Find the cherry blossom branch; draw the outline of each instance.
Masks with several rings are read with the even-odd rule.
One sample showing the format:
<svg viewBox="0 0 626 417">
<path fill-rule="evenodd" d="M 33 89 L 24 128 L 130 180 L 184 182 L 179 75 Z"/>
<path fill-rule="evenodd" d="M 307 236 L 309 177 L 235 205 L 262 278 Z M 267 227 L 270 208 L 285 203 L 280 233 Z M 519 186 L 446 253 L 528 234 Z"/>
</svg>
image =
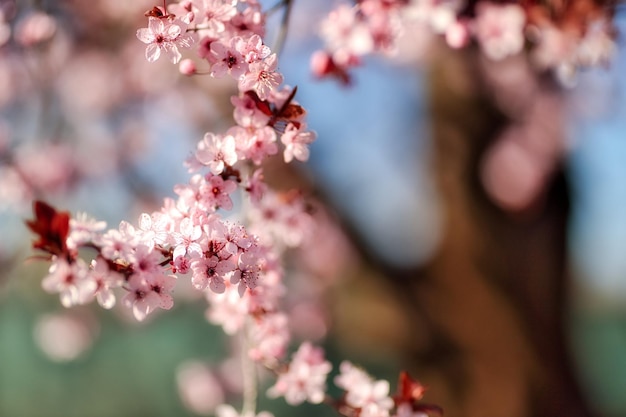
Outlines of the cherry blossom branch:
<svg viewBox="0 0 626 417">
<path fill-rule="evenodd" d="M 161 208 L 151 213 L 143 213 L 136 224 L 123 221 L 118 227 L 106 230 L 106 225 L 92 219 L 76 218 L 41 201 L 34 204 L 35 219 L 26 222 L 37 238 L 32 246 L 47 253 L 51 267 L 41 283 L 45 291 L 58 294 L 65 307 L 97 301 L 103 308 L 112 308 L 116 301 L 116 291 L 125 291 L 123 302 L 139 322 L 158 309 L 170 310 L 175 302 L 171 294 L 178 280 L 187 278 L 208 299 L 208 319 L 230 335 L 242 335 L 243 415 L 255 415 L 258 392 L 256 366 L 262 364 L 275 371 L 277 378 L 267 395 L 284 398 L 290 405 L 305 402 L 330 404 L 341 414 L 350 417 L 420 417 L 429 412 L 441 413 L 439 407 L 421 404 L 424 387 L 402 372 L 396 396 L 390 395 L 390 382 L 376 379 L 346 360 L 334 382 L 344 393 L 338 400 L 328 397 L 326 382 L 332 368 L 321 349 L 308 342 L 301 343 L 288 362 L 286 358 L 290 337 L 287 312 L 281 307 L 284 273 L 281 261 L 288 249 L 303 244 L 315 226 L 301 195 L 272 191 L 263 179 L 262 163 L 281 152 L 284 163 L 307 160 L 316 134 L 308 129 L 305 108 L 296 101 L 297 88 L 283 84 L 284 77 L 278 70 L 278 57 L 286 42 L 294 0 L 283 0 L 264 13 L 258 1 L 186 1 L 169 5 L 163 0 L 163 10 L 156 6 L 146 13 L 148 26 L 137 30 L 137 38 L 145 44 L 145 57 L 150 63 L 165 57 L 187 75 L 197 74 L 193 59 L 181 61 L 184 49 L 211 68 L 207 75 L 236 83 L 238 93 L 231 97 L 234 124 L 222 133 L 206 132 L 185 164 L 191 174 L 187 183 L 174 186 L 175 197 L 164 199 Z M 315 71 L 320 76 L 333 75 L 348 83 L 350 69 L 360 63 L 363 56 L 372 53 L 392 53 L 416 3 L 399 0 L 361 0 L 352 6 L 340 5 L 321 26 L 329 48 L 318 56 Z M 499 60 L 522 51 L 530 16 L 519 4 L 476 3 L 469 21 L 460 4 L 443 2 L 431 6 L 437 10 L 417 13 L 419 22 L 444 35 L 451 47 L 462 47 L 474 39 L 488 57 Z M 285 6 L 274 51 L 264 41 L 267 14 Z M 233 210 L 235 194 L 246 201 L 244 225 L 227 221 L 222 213 Z M 588 56 L 589 44 L 559 59 L 567 64 L 603 58 L 603 54 Z M 605 27 L 589 28 L 579 33 L 580 42 L 606 41 Z M 85 247 L 97 252 L 89 263 L 79 255 Z M 539 28 L 548 34 L 554 21 Z"/>
</svg>

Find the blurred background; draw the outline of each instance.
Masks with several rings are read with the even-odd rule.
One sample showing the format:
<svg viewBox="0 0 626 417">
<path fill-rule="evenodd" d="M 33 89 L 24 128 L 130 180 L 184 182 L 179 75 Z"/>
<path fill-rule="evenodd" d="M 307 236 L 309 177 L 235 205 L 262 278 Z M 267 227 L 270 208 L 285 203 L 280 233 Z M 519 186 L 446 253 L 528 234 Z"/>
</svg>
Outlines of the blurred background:
<svg viewBox="0 0 626 417">
<path fill-rule="evenodd" d="M 308 58 L 320 45 L 316 26 L 334 2 L 295 2 L 280 68 L 288 84 L 298 86 L 297 100 L 308 110 L 309 126 L 319 134 L 308 163 L 285 168 L 277 159 L 264 167 L 268 180 L 280 190 L 299 186 L 316 202 L 319 225 L 314 245 L 291 255 L 290 295 L 285 301 L 298 336 L 321 343 L 336 366 L 344 358 L 362 365 L 376 377 L 389 379 L 394 389 L 398 372 L 404 368 L 428 387 L 425 400 L 442 406 L 449 417 L 626 416 L 626 153 L 626 54 L 618 35 L 615 58 L 609 67 L 581 71 L 566 88 L 547 74 L 536 75 L 523 55 L 492 63 L 473 48 L 455 52 L 423 33 L 412 33 L 396 58 L 372 57 L 356 70 L 352 87 L 312 78 Z M 144 12 L 155 5 L 149 1 L 2 1 L 0 36 L 0 314 L 0 416 L 179 416 L 212 415 L 216 404 L 239 402 L 238 345 L 205 320 L 206 301 L 180 281 L 174 309 L 138 325 L 121 307 L 108 312 L 91 305 L 68 310 L 40 287 L 48 265 L 32 258 L 31 238 L 22 221 L 30 217 L 32 199 L 43 198 L 62 209 L 90 214 L 114 227 L 122 220 L 134 221 L 141 212 L 158 209 L 175 184 L 188 181 L 183 162 L 206 131 L 222 132 L 233 123 L 229 99 L 237 87 L 205 77 L 184 78 L 169 62 L 146 63 L 143 45 L 133 35 L 145 24 Z M 283 400 L 261 400 L 260 407 L 281 416 L 295 413 Z M 333 409 L 303 405 L 298 415 L 334 415 Z M 626 18 L 620 10 L 614 20 L 626 32 Z M 270 27 L 278 28 L 279 13 L 270 17 Z M 275 28 L 268 33 L 268 43 L 279 36 Z"/>
</svg>

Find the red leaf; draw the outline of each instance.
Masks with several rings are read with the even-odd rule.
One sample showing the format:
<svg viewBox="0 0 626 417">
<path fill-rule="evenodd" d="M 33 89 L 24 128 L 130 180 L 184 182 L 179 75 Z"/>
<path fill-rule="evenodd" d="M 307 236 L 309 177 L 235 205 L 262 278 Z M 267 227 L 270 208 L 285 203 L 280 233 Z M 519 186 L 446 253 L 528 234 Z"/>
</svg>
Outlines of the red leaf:
<svg viewBox="0 0 626 417">
<path fill-rule="evenodd" d="M 425 388 L 422 384 L 415 380 L 411 378 L 407 371 L 402 371 L 400 374 L 398 388 L 398 393 L 394 397 L 396 403 L 408 402 L 412 404 L 416 401 L 420 400 L 423 396 Z"/>
<path fill-rule="evenodd" d="M 46 203 L 41 201 L 35 201 L 33 205 L 35 220 L 26 220 L 26 224 L 32 232 L 38 235 L 38 240 L 33 242 L 33 247 L 47 252 L 53 255 L 70 257 L 66 242 L 69 232 L 69 222 L 70 216 L 69 212 L 59 212 L 54 208 Z"/>
<path fill-rule="evenodd" d="M 402 371 L 399 377 L 399 381 L 396 395 L 393 396 L 396 406 L 407 403 L 411 406 L 414 412 L 433 413 L 443 416 L 443 409 L 436 405 L 419 403 L 423 396 L 426 389 L 421 383 L 413 379 L 406 371 Z"/>
</svg>

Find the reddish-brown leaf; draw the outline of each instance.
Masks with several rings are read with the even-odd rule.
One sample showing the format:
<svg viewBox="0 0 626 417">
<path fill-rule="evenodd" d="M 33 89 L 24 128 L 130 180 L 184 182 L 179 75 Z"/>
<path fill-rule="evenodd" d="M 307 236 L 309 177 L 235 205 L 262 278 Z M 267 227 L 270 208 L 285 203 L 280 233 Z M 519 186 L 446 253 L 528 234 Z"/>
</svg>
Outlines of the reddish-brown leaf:
<svg viewBox="0 0 626 417">
<path fill-rule="evenodd" d="M 69 253 L 66 242 L 69 232 L 69 224 L 70 214 L 67 212 L 60 212 L 46 203 L 41 201 L 36 201 L 32 204 L 35 216 L 35 220 L 27 220 L 26 223 L 30 230 L 38 236 L 38 240 L 33 241 L 33 247 L 47 252 L 53 255 L 62 256 L 67 256 Z"/>
</svg>

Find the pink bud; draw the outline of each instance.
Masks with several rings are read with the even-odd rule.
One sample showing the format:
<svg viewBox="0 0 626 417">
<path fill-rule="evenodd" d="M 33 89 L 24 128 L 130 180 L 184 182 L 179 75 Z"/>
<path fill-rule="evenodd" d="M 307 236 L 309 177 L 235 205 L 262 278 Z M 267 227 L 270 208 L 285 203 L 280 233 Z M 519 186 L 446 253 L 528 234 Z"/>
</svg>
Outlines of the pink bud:
<svg viewBox="0 0 626 417">
<path fill-rule="evenodd" d="M 194 75 L 197 71 L 195 63 L 190 59 L 185 59 L 180 62 L 179 66 L 179 70 L 181 74 L 189 76 Z"/>
</svg>

